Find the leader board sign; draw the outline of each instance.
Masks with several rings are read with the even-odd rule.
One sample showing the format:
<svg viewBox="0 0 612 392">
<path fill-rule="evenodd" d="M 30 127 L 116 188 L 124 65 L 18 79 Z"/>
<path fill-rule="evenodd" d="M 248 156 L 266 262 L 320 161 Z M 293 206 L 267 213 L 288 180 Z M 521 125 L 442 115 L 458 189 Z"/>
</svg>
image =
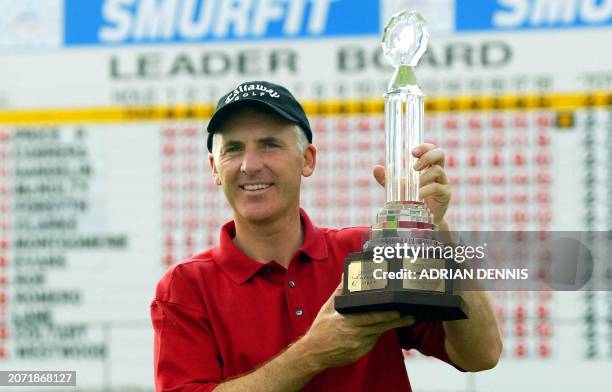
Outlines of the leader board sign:
<svg viewBox="0 0 612 392">
<path fill-rule="evenodd" d="M 405 8 L 416 9 L 427 17 L 432 34 L 458 34 L 478 32 L 505 32 L 509 31 L 600 28 L 612 25 L 612 0 L 428 0 L 236 0 L 232 1 L 214 0 L 28 0 L 20 1 L 0 0 L 0 50 L 39 48 L 59 49 L 76 47 L 204 43 L 231 41 L 298 40 L 367 36 L 379 36 L 385 21 L 393 13 Z"/>
</svg>

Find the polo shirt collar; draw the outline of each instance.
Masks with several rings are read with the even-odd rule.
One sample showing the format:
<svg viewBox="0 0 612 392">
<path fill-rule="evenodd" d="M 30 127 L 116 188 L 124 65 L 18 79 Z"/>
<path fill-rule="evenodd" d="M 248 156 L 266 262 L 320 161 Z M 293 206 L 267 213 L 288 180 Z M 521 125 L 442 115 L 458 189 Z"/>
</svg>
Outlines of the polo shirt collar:
<svg viewBox="0 0 612 392">
<path fill-rule="evenodd" d="M 237 284 L 241 284 L 245 282 L 253 276 L 267 264 L 252 259 L 246 255 L 234 244 L 233 239 L 236 233 L 235 226 L 235 222 L 232 220 L 223 225 L 220 232 L 220 238 L 219 245 L 213 248 L 212 252 L 214 260 L 224 272 L 228 274 Z M 310 219 L 303 209 L 300 209 L 300 216 L 304 229 L 304 240 L 302 245 L 297 251 L 292 260 L 299 260 L 298 256 L 303 253 L 308 259 L 319 261 L 327 259 L 328 255 L 325 237 L 321 229 L 313 225 Z"/>
</svg>

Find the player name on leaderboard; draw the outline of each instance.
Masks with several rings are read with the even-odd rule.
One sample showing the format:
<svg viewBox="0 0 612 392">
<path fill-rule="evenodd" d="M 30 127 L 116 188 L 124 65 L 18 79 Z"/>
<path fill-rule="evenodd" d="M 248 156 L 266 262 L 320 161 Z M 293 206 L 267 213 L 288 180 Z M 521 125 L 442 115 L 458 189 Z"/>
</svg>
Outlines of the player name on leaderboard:
<svg viewBox="0 0 612 392">
<path fill-rule="evenodd" d="M 77 127 L 59 128 L 25 128 L 0 130 L 0 175 L 2 179 L 0 189 L 0 315 L 0 357 L 9 357 L 16 360 L 101 359 L 106 355 L 107 345 L 100 337 L 92 336 L 90 325 L 80 310 L 94 303 L 95 297 L 87 292 L 86 278 L 95 273 L 97 261 L 87 257 L 78 257 L 86 252 L 104 252 L 124 249 L 127 245 L 127 237 L 122 234 L 101 232 L 89 222 L 95 214 L 96 201 L 92 191 L 97 176 L 93 169 L 89 136 L 87 130 Z"/>
</svg>

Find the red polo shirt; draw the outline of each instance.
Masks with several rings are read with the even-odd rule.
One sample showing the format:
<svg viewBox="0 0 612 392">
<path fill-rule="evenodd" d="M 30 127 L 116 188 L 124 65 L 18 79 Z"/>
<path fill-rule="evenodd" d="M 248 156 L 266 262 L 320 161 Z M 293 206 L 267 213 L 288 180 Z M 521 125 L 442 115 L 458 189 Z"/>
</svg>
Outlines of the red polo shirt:
<svg viewBox="0 0 612 392">
<path fill-rule="evenodd" d="M 216 247 L 194 256 L 170 268 L 158 283 L 156 294 L 151 306 L 151 314 L 154 330 L 154 362 L 156 391 L 210 391 L 225 379 L 249 372 L 269 360 L 306 333 L 321 307 L 338 285 L 343 271 L 343 261 L 348 253 L 360 250 L 367 231 L 362 228 L 328 229 L 314 227 L 305 212 L 301 210 L 301 217 L 305 232 L 303 245 L 296 252 L 287 269 L 273 261 L 261 263 L 247 257 L 234 244 L 235 226 L 233 220 L 221 228 L 220 244 Z M 381 336 L 373 349 L 354 364 L 325 370 L 306 384 L 303 391 L 411 391 L 401 349 L 415 348 L 425 355 L 432 355 L 451 364 L 444 348 L 444 332 L 441 322 L 417 325 L 387 332 Z"/>
</svg>

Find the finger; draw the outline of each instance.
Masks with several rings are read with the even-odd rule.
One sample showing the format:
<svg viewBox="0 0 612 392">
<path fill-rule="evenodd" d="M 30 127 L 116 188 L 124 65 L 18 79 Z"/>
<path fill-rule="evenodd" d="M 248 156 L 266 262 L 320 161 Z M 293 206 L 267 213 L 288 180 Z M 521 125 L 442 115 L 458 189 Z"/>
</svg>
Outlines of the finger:
<svg viewBox="0 0 612 392">
<path fill-rule="evenodd" d="M 343 289 L 344 277 L 344 273 L 342 273 L 341 276 L 339 284 L 336 289 L 333 295 L 334 296 L 342 294 Z"/>
<path fill-rule="evenodd" d="M 432 196 L 442 200 L 450 199 L 451 192 L 450 191 L 450 186 L 446 184 L 434 183 L 429 184 L 425 185 L 419 189 L 419 199 L 422 200 Z"/>
<path fill-rule="evenodd" d="M 378 165 L 376 165 L 373 169 L 373 173 L 374 177 L 378 183 L 384 187 L 385 185 L 385 179 L 386 177 L 385 170 L 384 166 Z"/>
<path fill-rule="evenodd" d="M 359 335 L 357 342 L 353 342 L 357 345 L 351 347 L 351 351 L 359 353 L 362 355 L 370 351 L 375 345 L 381 334 L 370 334 L 368 335 Z"/>
<path fill-rule="evenodd" d="M 428 184 L 433 183 L 448 184 L 448 180 L 444 170 L 440 165 L 434 165 L 422 171 L 419 177 L 419 187 L 422 187 Z"/>
<path fill-rule="evenodd" d="M 431 143 L 424 143 L 419 145 L 412 149 L 412 153 L 414 157 L 418 158 L 425 153 L 436 148 L 437 148 L 437 146 Z"/>
<path fill-rule="evenodd" d="M 322 308 L 329 309 L 334 309 L 335 311 L 334 303 L 335 305 L 335 297 L 342 294 L 343 288 L 343 284 L 344 280 L 343 278 L 344 274 L 342 274 L 340 280 L 340 282 L 336 289 L 332 293 L 327 300 L 323 305 Z"/>
<path fill-rule="evenodd" d="M 445 162 L 445 154 L 443 150 L 438 148 L 434 149 L 430 150 L 421 155 L 419 159 L 415 162 L 414 167 L 415 170 L 421 170 L 429 166 L 435 165 L 439 165 L 444 168 Z"/>
<path fill-rule="evenodd" d="M 371 312 L 361 313 L 357 314 L 345 315 L 345 318 L 352 324 L 356 326 L 364 326 L 392 321 L 393 320 L 398 320 L 400 317 L 400 313 L 397 311 L 384 311 L 382 312 Z"/>
<path fill-rule="evenodd" d="M 415 322 L 415 318 L 412 316 L 404 316 L 399 319 L 381 323 L 372 325 L 366 327 L 366 335 L 371 335 L 380 334 L 385 332 L 389 330 L 403 327 L 413 325 Z"/>
</svg>

